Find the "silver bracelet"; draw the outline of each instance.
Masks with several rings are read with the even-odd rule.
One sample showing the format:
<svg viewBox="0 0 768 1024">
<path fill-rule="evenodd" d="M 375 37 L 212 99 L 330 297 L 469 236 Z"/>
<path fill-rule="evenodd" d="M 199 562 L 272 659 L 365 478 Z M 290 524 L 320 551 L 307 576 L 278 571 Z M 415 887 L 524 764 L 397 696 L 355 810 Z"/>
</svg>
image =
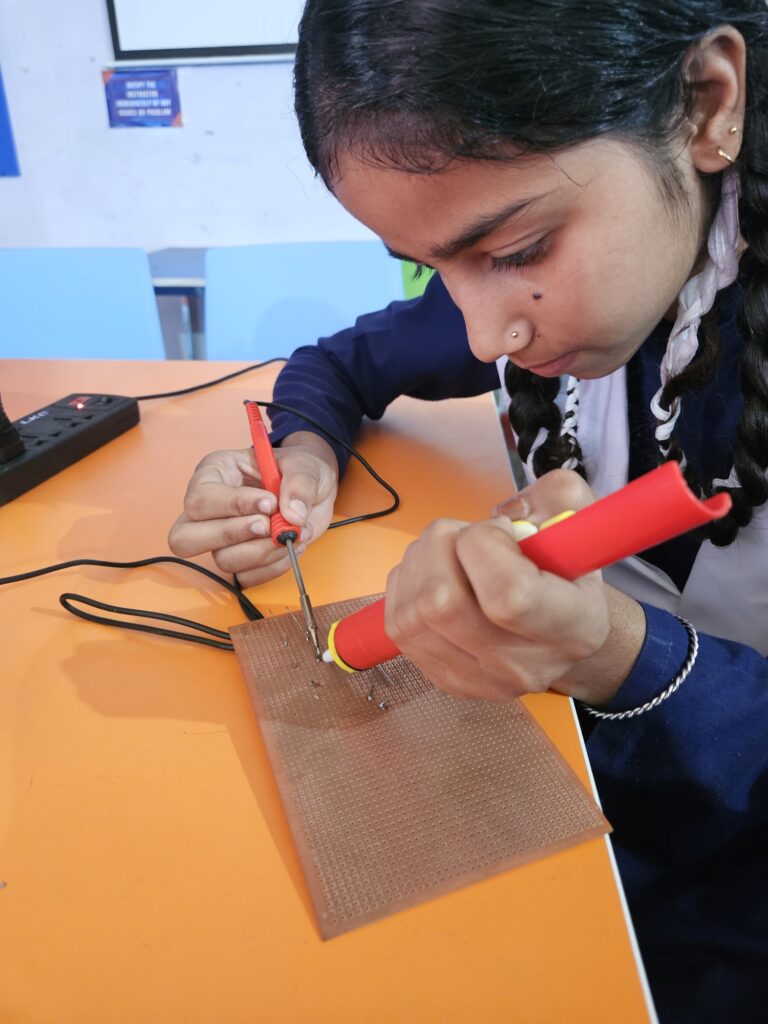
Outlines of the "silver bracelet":
<svg viewBox="0 0 768 1024">
<path fill-rule="evenodd" d="M 635 717 L 653 709 L 666 700 L 679 688 L 688 676 L 696 660 L 699 647 L 698 635 L 691 623 L 679 616 L 675 616 L 685 628 L 688 634 L 688 650 L 686 659 L 679 672 L 666 689 L 653 699 L 640 706 L 620 712 L 602 712 L 580 701 L 578 703 L 589 714 L 601 720 L 620 720 Z"/>
</svg>

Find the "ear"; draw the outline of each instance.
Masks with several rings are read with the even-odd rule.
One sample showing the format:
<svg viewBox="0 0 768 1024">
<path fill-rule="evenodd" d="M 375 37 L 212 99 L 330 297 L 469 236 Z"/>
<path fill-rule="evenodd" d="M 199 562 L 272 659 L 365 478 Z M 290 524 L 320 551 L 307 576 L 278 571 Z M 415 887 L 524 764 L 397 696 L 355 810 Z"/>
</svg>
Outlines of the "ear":
<svg viewBox="0 0 768 1024">
<path fill-rule="evenodd" d="M 690 119 L 693 126 L 693 135 L 689 144 L 692 161 L 698 171 L 710 174 L 721 171 L 736 159 L 741 148 L 746 86 L 746 44 L 740 32 L 731 26 L 724 25 L 708 35 L 692 48 L 686 59 L 685 74 L 691 90 L 692 104 Z"/>
</svg>

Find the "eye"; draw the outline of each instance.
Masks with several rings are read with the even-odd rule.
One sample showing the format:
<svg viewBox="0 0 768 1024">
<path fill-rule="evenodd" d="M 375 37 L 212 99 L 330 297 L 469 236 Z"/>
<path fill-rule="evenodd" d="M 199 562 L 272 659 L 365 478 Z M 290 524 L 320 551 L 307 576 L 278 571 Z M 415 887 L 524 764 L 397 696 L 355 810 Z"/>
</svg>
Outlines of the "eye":
<svg viewBox="0 0 768 1024">
<path fill-rule="evenodd" d="M 518 252 L 503 256 L 491 258 L 493 270 L 506 270 L 525 267 L 539 262 L 546 256 L 549 246 L 548 236 Z"/>
<path fill-rule="evenodd" d="M 411 272 L 411 279 L 415 281 L 421 278 L 425 274 L 430 274 L 434 269 L 423 263 L 412 263 L 406 260 L 405 262 L 409 264 L 408 269 L 413 268 Z"/>
</svg>

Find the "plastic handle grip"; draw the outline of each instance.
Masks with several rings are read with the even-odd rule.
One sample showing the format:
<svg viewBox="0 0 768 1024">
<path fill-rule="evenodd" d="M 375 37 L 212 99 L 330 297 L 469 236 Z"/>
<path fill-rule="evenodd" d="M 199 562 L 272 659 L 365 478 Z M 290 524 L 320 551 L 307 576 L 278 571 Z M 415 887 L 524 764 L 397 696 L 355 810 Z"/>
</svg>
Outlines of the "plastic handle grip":
<svg viewBox="0 0 768 1024">
<path fill-rule="evenodd" d="M 258 405 L 254 402 L 245 401 L 245 407 L 247 413 L 256 462 L 261 476 L 261 482 L 264 489 L 279 497 L 280 487 L 282 479 L 268 434 Z M 270 517 L 270 534 L 274 544 L 279 547 L 288 539 L 298 542 L 301 535 L 299 527 L 289 523 L 278 510 Z"/>
<path fill-rule="evenodd" d="M 385 632 L 384 623 L 384 598 L 380 598 L 354 613 L 338 621 L 329 641 L 332 651 L 349 669 L 360 671 L 367 669 L 396 657 L 401 651 Z"/>
<path fill-rule="evenodd" d="M 281 513 L 277 512 L 270 517 L 270 535 L 273 542 L 276 546 L 283 546 L 287 539 L 296 542 L 300 539 L 300 529 L 294 524 L 292 524 L 285 520 Z"/>
<path fill-rule="evenodd" d="M 569 518 L 522 541 L 519 547 L 539 568 L 571 581 L 641 551 L 648 549 L 726 514 L 731 506 L 730 496 L 722 493 L 702 502 L 688 488 L 677 463 L 670 462 L 638 478 L 619 490 L 595 502 Z"/>
<path fill-rule="evenodd" d="M 520 550 L 542 570 L 572 580 L 636 553 L 645 550 L 726 514 L 731 506 L 730 496 L 723 493 L 701 502 L 688 488 L 677 463 L 666 463 L 615 492 L 559 522 L 520 542 Z M 333 653 L 349 668 L 363 670 L 395 657 L 400 651 L 384 631 L 384 598 L 337 622 L 332 639 Z"/>
</svg>

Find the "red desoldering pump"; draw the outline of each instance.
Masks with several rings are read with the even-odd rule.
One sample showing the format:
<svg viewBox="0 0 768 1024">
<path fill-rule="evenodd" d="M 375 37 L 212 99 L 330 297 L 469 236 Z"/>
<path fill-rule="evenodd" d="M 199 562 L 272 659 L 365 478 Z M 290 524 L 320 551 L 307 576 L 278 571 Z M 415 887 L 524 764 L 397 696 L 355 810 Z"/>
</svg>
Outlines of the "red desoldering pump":
<svg viewBox="0 0 768 1024">
<path fill-rule="evenodd" d="M 677 536 L 726 514 L 731 506 L 730 496 L 722 492 L 702 502 L 688 489 L 678 463 L 670 462 L 648 473 L 608 496 L 521 541 L 519 545 L 522 552 L 542 570 L 573 580 Z M 384 597 L 332 625 L 328 636 L 328 649 L 322 657 L 325 662 L 334 662 L 348 672 L 365 670 L 396 656 L 401 652 L 384 631 Z"/>
</svg>

